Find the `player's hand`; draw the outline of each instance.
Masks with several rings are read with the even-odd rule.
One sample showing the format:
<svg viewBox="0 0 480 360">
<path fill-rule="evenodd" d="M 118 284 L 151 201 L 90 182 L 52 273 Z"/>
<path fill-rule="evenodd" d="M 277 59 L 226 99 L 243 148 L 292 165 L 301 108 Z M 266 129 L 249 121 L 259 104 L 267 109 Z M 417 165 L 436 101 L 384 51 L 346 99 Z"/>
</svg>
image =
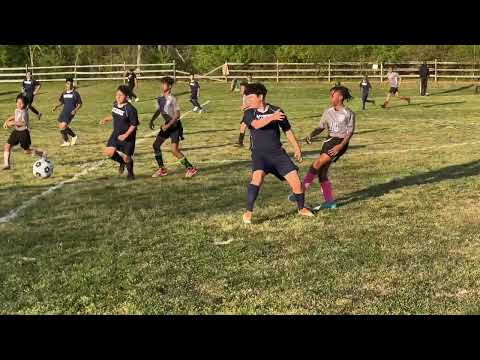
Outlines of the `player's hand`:
<svg viewBox="0 0 480 360">
<path fill-rule="evenodd" d="M 76 110 L 72 110 L 71 114 L 73 117 L 76 113 Z"/>
<path fill-rule="evenodd" d="M 161 126 L 161 130 L 163 131 L 167 131 L 168 130 L 168 126 L 164 124 Z"/>
<path fill-rule="evenodd" d="M 100 120 L 99 124 L 101 125 L 105 125 L 107 121 L 107 118 L 104 118 Z"/>
<path fill-rule="evenodd" d="M 150 121 L 149 126 L 150 129 L 153 130 L 154 130 L 154 122 L 152 121 Z"/>
<path fill-rule="evenodd" d="M 118 136 L 118 140 L 123 141 L 125 141 L 127 137 L 127 135 L 125 134 L 120 135 Z"/>
<path fill-rule="evenodd" d="M 309 136 L 308 135 L 305 139 L 305 142 L 310 145 L 311 143 L 312 145 L 312 138 Z"/>
<path fill-rule="evenodd" d="M 283 120 L 285 118 L 285 114 L 279 110 L 275 111 L 272 115 L 272 120 L 275 121 Z"/>
<path fill-rule="evenodd" d="M 302 162 L 303 161 L 302 154 L 300 149 L 296 149 L 294 154 L 295 158 L 298 162 Z"/>
<path fill-rule="evenodd" d="M 241 105 L 241 110 L 244 111 L 248 109 L 249 109 L 249 105 L 245 104 Z"/>
<path fill-rule="evenodd" d="M 8 121 L 4 122 L 3 127 L 4 129 L 8 129 L 8 122 L 6 122 Z"/>
<path fill-rule="evenodd" d="M 341 150 L 342 149 L 342 145 L 338 144 L 340 145 L 336 145 L 333 147 L 328 151 L 328 155 L 329 155 L 333 157 L 337 155 Z"/>
</svg>

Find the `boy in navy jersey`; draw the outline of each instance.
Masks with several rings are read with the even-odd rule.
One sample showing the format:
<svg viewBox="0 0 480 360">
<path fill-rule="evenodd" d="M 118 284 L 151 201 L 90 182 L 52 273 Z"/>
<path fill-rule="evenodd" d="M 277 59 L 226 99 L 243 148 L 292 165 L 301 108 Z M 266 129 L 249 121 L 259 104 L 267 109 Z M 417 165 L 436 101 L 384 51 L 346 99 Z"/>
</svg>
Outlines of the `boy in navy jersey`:
<svg viewBox="0 0 480 360">
<path fill-rule="evenodd" d="M 27 103 L 27 108 L 37 115 L 39 120 L 42 115 L 33 105 L 34 97 L 38 92 L 41 86 L 40 82 L 34 79 L 31 71 L 27 71 L 26 76 L 22 83 L 22 93 Z"/>
<path fill-rule="evenodd" d="M 171 77 L 165 77 L 161 79 L 162 85 L 163 95 L 157 99 L 157 109 L 150 122 L 150 129 L 154 130 L 154 122 L 160 114 L 164 118 L 165 122 L 162 126 L 153 144 L 154 155 L 159 167 L 152 177 L 162 177 L 167 175 L 167 170 L 164 165 L 161 146 L 170 137 L 173 154 L 186 169 L 186 177 L 193 177 L 199 170 L 192 165 L 180 150 L 180 140 L 183 140 L 183 127 L 180 118 L 180 108 L 175 97 L 171 93 L 172 88 L 174 81 Z"/>
<path fill-rule="evenodd" d="M 280 139 L 280 129 L 284 132 L 295 150 L 295 157 L 298 161 L 302 161 L 302 156 L 300 146 L 284 113 L 279 107 L 266 103 L 267 90 L 263 84 L 257 83 L 247 85 L 244 93 L 250 108 L 245 111 L 243 121 L 249 128 L 251 133 L 252 169 L 252 178 L 247 188 L 247 207 L 243 217 L 244 224 L 251 224 L 254 204 L 265 176 L 269 173 L 274 175 L 281 180 L 287 180 L 294 194 L 297 204 L 299 215 L 308 216 L 313 216 L 312 212 L 304 206 L 304 191 L 298 173 L 298 168 L 293 162 L 283 148 Z"/>
<path fill-rule="evenodd" d="M 122 175 L 126 166 L 128 173 L 127 180 L 134 180 L 133 165 L 133 157 L 135 149 L 136 133 L 139 122 L 137 110 L 128 100 L 128 96 L 130 92 L 129 86 L 122 85 L 118 87 L 116 94 L 116 101 L 114 102 L 111 115 L 104 118 L 99 124 L 103 125 L 113 120 L 113 131 L 107 143 L 104 153 L 114 161 L 119 162 L 119 174 Z"/>
<path fill-rule="evenodd" d="M 362 104 L 362 109 L 365 110 L 365 105 L 367 102 L 375 104 L 375 100 L 368 100 L 369 93 L 372 87 L 368 79 L 368 75 L 364 75 L 364 77 L 360 83 L 361 94 Z"/>
<path fill-rule="evenodd" d="M 192 103 L 194 107 L 193 110 L 194 112 L 199 111 L 197 112 L 202 113 L 203 110 L 199 102 L 198 97 L 199 99 L 200 87 L 199 82 L 195 79 L 194 74 L 191 74 L 190 81 L 189 85 L 191 94 L 190 102 Z"/>
<path fill-rule="evenodd" d="M 72 78 L 67 78 L 65 85 L 65 91 L 61 94 L 59 98 L 59 103 L 52 110 L 54 113 L 59 107 L 63 106 L 63 109 L 58 118 L 59 127 L 64 143 L 60 146 L 72 146 L 76 144 L 78 137 L 69 126 L 78 111 L 82 106 L 82 100 L 79 93 L 74 87 L 74 82 Z M 71 141 L 69 140 L 69 136 L 71 137 Z"/>
</svg>

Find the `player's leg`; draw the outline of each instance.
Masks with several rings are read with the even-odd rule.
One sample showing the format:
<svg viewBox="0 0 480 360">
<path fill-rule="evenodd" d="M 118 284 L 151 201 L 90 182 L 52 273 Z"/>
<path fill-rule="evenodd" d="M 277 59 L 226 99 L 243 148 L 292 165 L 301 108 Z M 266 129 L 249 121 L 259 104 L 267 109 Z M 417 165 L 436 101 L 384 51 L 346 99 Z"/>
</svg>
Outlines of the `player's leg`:
<svg viewBox="0 0 480 360">
<path fill-rule="evenodd" d="M 401 96 L 398 90 L 395 95 L 400 99 L 408 102 L 409 105 L 410 103 L 410 98 L 411 97 Z"/>
<path fill-rule="evenodd" d="M 196 103 L 196 99 L 191 97 L 190 100 L 191 104 L 192 102 L 193 107 L 192 111 L 195 112 L 198 110 L 198 107 Z"/>
<path fill-rule="evenodd" d="M 254 170 L 252 173 L 252 178 L 250 182 L 247 187 L 247 204 L 246 211 L 243 215 L 243 223 L 250 224 L 252 220 L 254 205 L 259 193 L 260 188 L 263 182 L 263 180 L 266 174 L 264 170 Z"/>
<path fill-rule="evenodd" d="M 298 171 L 294 170 L 284 176 L 284 177 L 290 186 L 295 198 L 297 205 L 298 210 L 300 215 L 307 216 L 313 216 L 313 214 L 310 210 L 305 207 L 305 193 L 299 176 Z"/>
<path fill-rule="evenodd" d="M 107 146 L 104 150 L 104 154 L 112 160 L 118 163 L 119 163 L 119 175 L 123 174 L 126 165 L 124 160 L 122 156 L 117 152 L 117 148 L 111 144 L 107 144 Z"/>
<path fill-rule="evenodd" d="M 198 171 L 198 169 L 191 164 L 185 156 L 180 150 L 179 143 L 179 138 L 173 137 L 175 138 L 171 138 L 172 142 L 171 146 L 172 152 L 172 153 L 179 161 L 186 169 L 186 177 L 191 177 L 195 175 Z"/>
<path fill-rule="evenodd" d="M 75 133 L 70 126 L 71 122 L 71 120 L 67 122 L 65 122 L 65 131 L 67 135 L 71 137 L 70 145 L 73 146 L 75 145 L 78 139 L 78 137 Z"/>
<path fill-rule="evenodd" d="M 319 174 L 318 176 L 322 191 L 325 201 L 320 207 L 323 208 L 336 208 L 336 205 L 334 200 L 333 191 L 332 185 L 328 177 L 328 171 L 331 163 L 325 165 L 319 170 Z"/>
<path fill-rule="evenodd" d="M 161 131 L 160 131 L 152 145 L 154 153 L 155 159 L 157 161 L 158 167 L 157 171 L 151 176 L 154 177 L 159 177 L 166 176 L 167 174 L 167 170 L 165 167 L 163 159 L 163 155 L 161 149 L 162 144 L 165 142 L 166 138 Z"/>
<path fill-rule="evenodd" d="M 383 105 L 381 106 L 384 108 L 386 108 L 391 98 L 391 92 L 388 93 Z"/>
<path fill-rule="evenodd" d="M 128 152 L 124 154 L 122 154 L 122 158 L 125 163 L 125 165 L 127 169 L 127 179 L 130 180 L 134 180 L 134 174 L 133 170 L 134 166 L 133 153 L 135 143 L 133 142 L 134 143 L 129 143 L 128 142 L 129 146 L 134 146 L 125 150 Z"/>
<path fill-rule="evenodd" d="M 11 151 L 13 147 L 14 146 L 7 142 L 4 146 L 4 164 L 2 168 L 2 170 L 9 170 L 10 168 L 10 163 Z"/>
<path fill-rule="evenodd" d="M 61 121 L 58 125 L 60 131 L 61 137 L 62 135 L 63 142 L 61 145 L 62 147 L 69 146 L 70 146 L 70 143 L 67 130 L 66 131 L 67 126 L 66 122 Z"/>
</svg>

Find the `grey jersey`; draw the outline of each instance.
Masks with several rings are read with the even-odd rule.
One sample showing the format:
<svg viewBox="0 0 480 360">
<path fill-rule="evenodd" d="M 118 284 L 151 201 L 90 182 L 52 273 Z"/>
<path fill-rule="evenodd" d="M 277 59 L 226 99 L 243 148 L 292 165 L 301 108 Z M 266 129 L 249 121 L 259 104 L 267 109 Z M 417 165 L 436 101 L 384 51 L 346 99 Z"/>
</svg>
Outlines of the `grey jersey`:
<svg viewBox="0 0 480 360">
<path fill-rule="evenodd" d="M 162 115 L 166 121 L 167 122 L 171 120 L 174 116 L 176 111 L 180 111 L 180 108 L 175 97 L 174 96 L 170 94 L 171 95 L 162 96 L 157 99 L 157 110 L 160 110 Z"/>
<path fill-rule="evenodd" d="M 28 129 L 29 129 L 29 117 L 27 109 L 19 110 L 20 109 L 15 109 L 15 118 L 14 122 L 15 128 L 16 130 L 21 131 Z"/>
<path fill-rule="evenodd" d="M 355 124 L 355 113 L 347 108 L 343 108 L 337 112 L 333 106 L 325 110 L 320 121 L 320 128 L 328 130 L 329 136 L 333 137 L 344 138 L 348 136 L 354 132 Z"/>
</svg>

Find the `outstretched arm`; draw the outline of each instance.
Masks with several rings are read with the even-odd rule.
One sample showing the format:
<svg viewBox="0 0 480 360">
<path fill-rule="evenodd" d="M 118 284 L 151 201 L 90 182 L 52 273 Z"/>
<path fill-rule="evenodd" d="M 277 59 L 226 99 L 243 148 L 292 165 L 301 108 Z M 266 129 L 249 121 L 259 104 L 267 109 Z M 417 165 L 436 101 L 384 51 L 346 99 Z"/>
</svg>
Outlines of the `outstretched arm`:
<svg viewBox="0 0 480 360">
<path fill-rule="evenodd" d="M 4 122 L 3 127 L 6 129 L 10 127 L 14 124 L 15 118 L 14 116 L 11 116 Z"/>
<path fill-rule="evenodd" d="M 323 132 L 324 128 L 318 127 L 317 126 L 305 139 L 305 141 L 309 144 L 311 144 L 313 138 L 317 136 L 322 132 Z"/>
</svg>

